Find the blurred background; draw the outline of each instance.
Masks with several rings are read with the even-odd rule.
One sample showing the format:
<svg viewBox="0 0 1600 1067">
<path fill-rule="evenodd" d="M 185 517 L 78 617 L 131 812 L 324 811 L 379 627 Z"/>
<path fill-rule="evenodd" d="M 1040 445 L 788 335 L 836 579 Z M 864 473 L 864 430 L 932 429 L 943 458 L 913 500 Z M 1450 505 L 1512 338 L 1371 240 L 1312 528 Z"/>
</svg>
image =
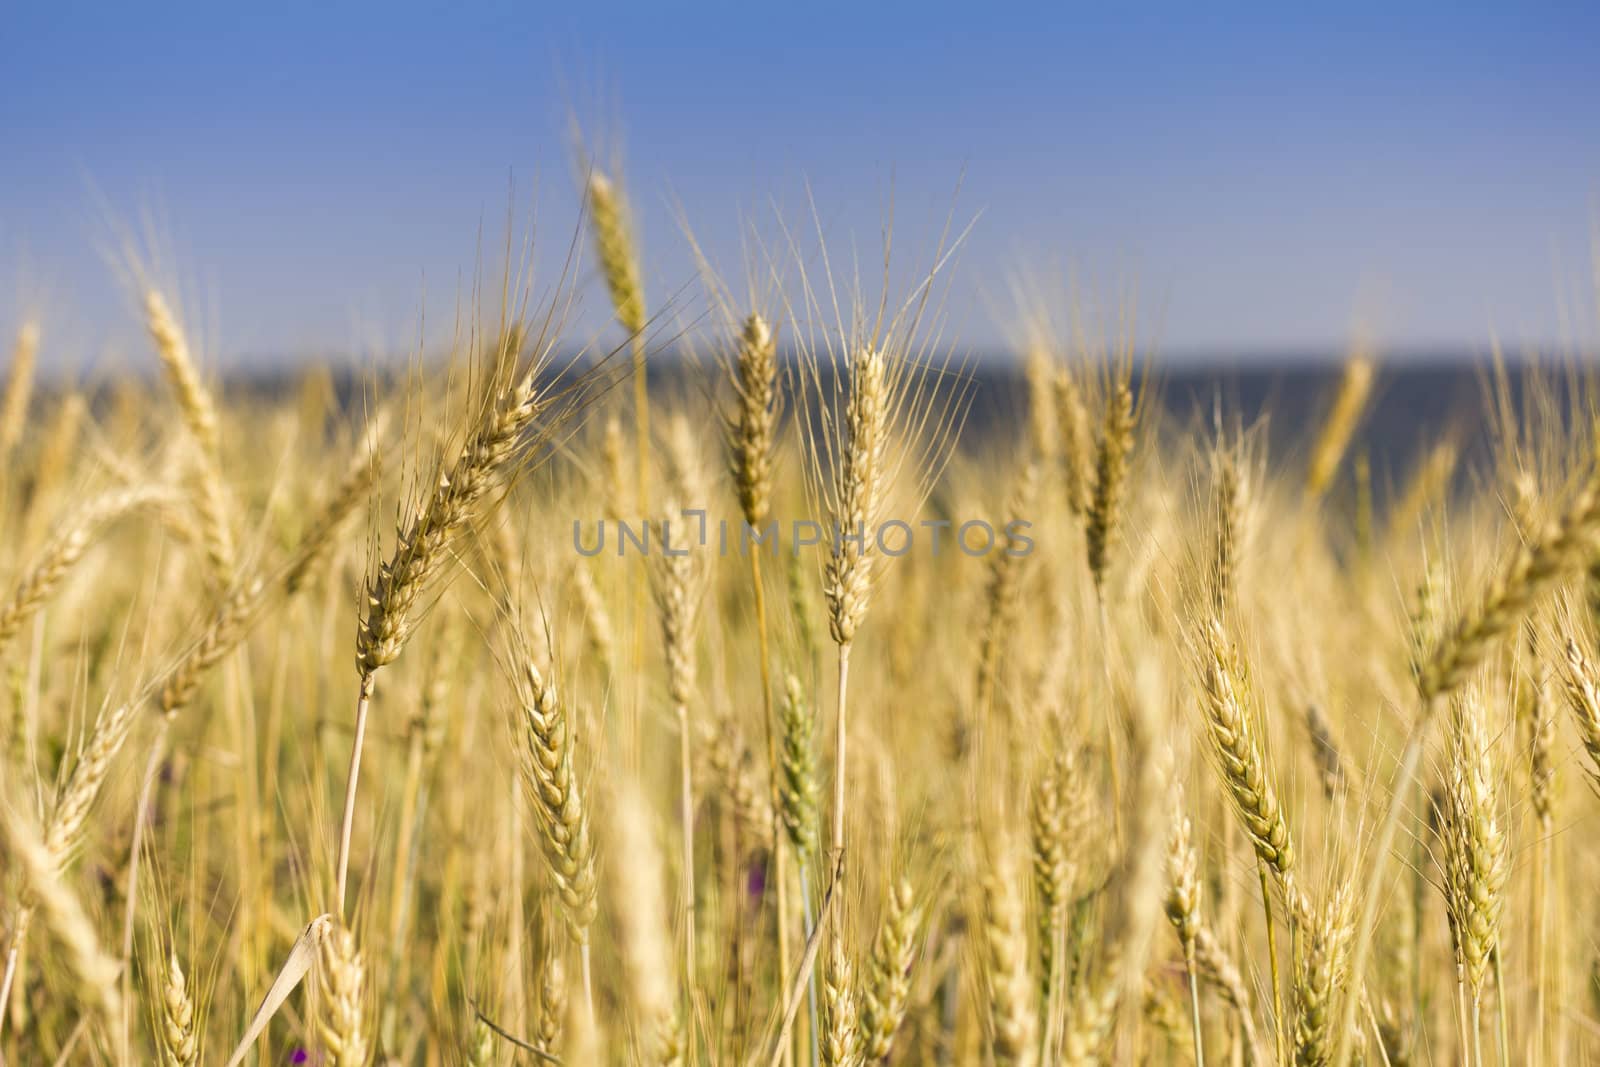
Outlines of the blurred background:
<svg viewBox="0 0 1600 1067">
<path fill-rule="evenodd" d="M 603 153 L 621 145 L 653 302 L 691 319 L 704 305 L 683 231 L 687 224 L 722 271 L 742 278 L 753 230 L 781 244 L 783 224 L 826 239 L 837 260 L 873 270 L 892 205 L 897 261 L 923 266 L 947 220 L 969 225 L 945 305 L 947 338 L 981 358 L 1006 347 L 1014 283 L 1137 293 L 1143 330 L 1172 368 L 1219 360 L 1286 366 L 1337 358 L 1356 328 L 1369 331 L 1387 363 L 1483 356 L 1495 334 L 1511 349 L 1592 346 L 1597 332 L 1591 250 L 1600 174 L 1600 7 L 1576 4 L 1469 10 L 1457 5 L 1343 5 L 1327 13 L 1195 6 L 839 4 L 370 5 L 54 4 L 0 7 L 0 321 L 37 311 L 49 335 L 44 369 L 150 361 L 120 273 L 130 241 L 179 281 L 210 366 L 257 371 L 312 357 L 368 359 L 446 334 L 478 265 L 498 277 L 508 213 L 536 226 L 539 277 L 552 282 L 574 233 L 580 202 L 572 120 Z M 604 336 L 608 317 L 599 289 L 586 286 L 579 335 Z"/>
</svg>

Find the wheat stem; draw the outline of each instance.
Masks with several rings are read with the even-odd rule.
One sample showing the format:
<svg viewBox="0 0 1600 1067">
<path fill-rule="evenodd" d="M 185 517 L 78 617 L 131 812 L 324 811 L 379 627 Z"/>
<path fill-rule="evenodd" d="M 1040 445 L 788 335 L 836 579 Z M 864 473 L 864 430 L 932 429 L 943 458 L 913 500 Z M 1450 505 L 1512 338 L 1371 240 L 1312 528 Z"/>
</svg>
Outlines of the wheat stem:
<svg viewBox="0 0 1600 1067">
<path fill-rule="evenodd" d="M 1269 963 L 1269 979 L 1272 990 L 1274 1017 L 1274 1030 L 1279 1062 L 1287 1062 L 1288 1051 L 1287 1040 L 1287 1019 L 1284 1010 L 1279 972 L 1277 943 L 1271 898 L 1271 892 L 1266 863 L 1258 857 L 1257 865 L 1265 922 Z"/>
<path fill-rule="evenodd" d="M 765 597 L 761 567 L 760 549 L 750 552 L 750 571 L 756 618 L 763 710 L 768 753 L 768 765 L 772 804 L 772 854 L 776 892 L 779 973 L 787 975 L 790 969 L 791 955 L 787 875 L 787 851 L 783 826 L 781 776 L 777 750 L 775 715 L 773 701 L 768 629 Z M 792 1062 L 792 1048 L 785 1048 L 784 1067 Z"/>
<path fill-rule="evenodd" d="M 341 917 L 345 914 L 346 891 L 350 851 L 360 766 L 374 681 L 373 674 L 367 673 L 361 676 L 355 716 L 354 734 L 350 762 L 347 774 L 338 845 L 336 875 L 336 899 Z"/>
<path fill-rule="evenodd" d="M 838 646 L 837 673 L 837 713 L 836 720 L 832 818 L 830 845 L 831 863 L 836 866 L 842 865 L 845 848 L 846 819 L 847 715 L 848 683 L 851 643 L 843 643 Z"/>
</svg>

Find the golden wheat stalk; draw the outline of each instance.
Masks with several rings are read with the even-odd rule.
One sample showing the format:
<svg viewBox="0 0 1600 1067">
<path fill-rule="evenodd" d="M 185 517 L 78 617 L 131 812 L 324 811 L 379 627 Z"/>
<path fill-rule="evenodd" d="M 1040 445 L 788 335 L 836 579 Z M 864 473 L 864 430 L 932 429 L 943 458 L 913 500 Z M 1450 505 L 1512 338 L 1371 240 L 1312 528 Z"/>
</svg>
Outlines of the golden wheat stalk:
<svg viewBox="0 0 1600 1067">
<path fill-rule="evenodd" d="M 1457 960 L 1475 1002 L 1481 997 L 1491 958 L 1498 948 L 1503 885 L 1506 877 L 1506 843 L 1501 821 L 1489 740 L 1484 726 L 1478 697 L 1471 690 L 1452 704 L 1447 738 L 1443 824 L 1445 890 L 1451 921 L 1452 940 Z"/>
<path fill-rule="evenodd" d="M 650 438 L 648 375 L 645 333 L 647 325 L 646 306 L 626 199 L 612 180 L 595 169 L 588 179 L 588 201 L 597 256 L 616 318 L 628 335 L 632 357 L 634 398 L 638 452 L 638 499 L 641 510 L 648 510 L 648 473 Z"/>
<path fill-rule="evenodd" d="M 681 532 L 674 538 L 670 521 L 657 524 L 659 551 L 653 559 L 652 586 L 661 627 L 668 678 L 668 696 L 678 733 L 680 770 L 679 811 L 681 842 L 680 873 L 685 921 L 684 957 L 686 981 L 694 982 L 697 973 L 695 946 L 696 902 L 692 728 L 689 717 L 696 675 L 696 634 L 699 624 L 704 583 L 703 566 L 688 534 Z M 669 504 L 669 514 L 678 510 Z"/>
<path fill-rule="evenodd" d="M 911 971 L 916 959 L 922 915 L 912 884 L 905 876 L 890 879 L 886 889 L 884 912 L 873 944 L 870 975 L 860 999 L 860 1026 L 866 1063 L 881 1063 L 890 1055 L 896 1035 L 909 1007 L 911 988 Z"/>
<path fill-rule="evenodd" d="M 1062 368 L 1057 374 L 1055 385 L 1057 420 L 1061 432 L 1067 503 L 1075 516 L 1084 517 L 1089 513 L 1095 481 L 1095 447 L 1091 421 L 1080 384 L 1070 368 Z"/>
<path fill-rule="evenodd" d="M 0 652 L 42 608 L 69 572 L 79 563 L 108 525 L 136 510 L 169 502 L 172 494 L 158 487 L 147 486 L 133 489 L 114 490 L 93 499 L 65 521 L 47 543 L 43 545 L 9 597 L 0 608 Z"/>
<path fill-rule="evenodd" d="M 1600 530 L 1600 469 L 1594 469 L 1580 487 L 1562 516 L 1531 541 L 1520 545 L 1509 564 L 1490 583 L 1480 600 L 1435 645 L 1416 675 L 1423 705 L 1411 728 L 1394 777 L 1390 801 L 1372 840 L 1372 862 L 1353 941 L 1352 972 L 1361 975 L 1370 951 L 1389 853 L 1424 750 L 1438 701 L 1461 686 L 1499 640 L 1523 618 L 1543 593 L 1562 579 L 1587 567 L 1596 550 L 1595 542 Z M 1345 1067 L 1352 1051 L 1349 1036 L 1355 1017 L 1354 998 L 1346 998 L 1334 1067 Z"/>
<path fill-rule="evenodd" d="M 1246 1049 L 1257 1062 L 1266 1062 L 1255 1027 L 1249 988 L 1235 963 L 1210 928 L 1202 925 L 1196 931 L 1196 962 L 1200 972 L 1217 987 L 1223 999 L 1237 1013 Z"/>
<path fill-rule="evenodd" d="M 1579 489 L 1563 516 L 1534 540 L 1521 544 L 1507 567 L 1491 581 L 1477 605 L 1465 613 L 1437 645 L 1422 670 L 1419 685 L 1424 701 L 1429 703 L 1456 690 L 1486 656 L 1494 642 L 1511 630 L 1548 588 L 1588 564 L 1600 540 L 1600 468 L 1596 469 Z"/>
<path fill-rule="evenodd" d="M 387 425 L 387 414 L 381 411 L 366 426 L 343 476 L 309 523 L 283 572 L 279 583 L 287 595 L 292 597 L 300 591 L 332 548 L 340 531 L 361 503 L 368 497 L 380 474 L 378 446 Z"/>
<path fill-rule="evenodd" d="M 1584 655 L 1575 641 L 1569 637 L 1565 641 L 1563 669 L 1564 687 L 1588 761 L 1586 768 L 1592 780 L 1600 784 L 1600 681 L 1591 662 Z"/>
<path fill-rule="evenodd" d="M 1035 984 L 1030 973 L 1028 943 L 1020 881 L 1010 852 L 1003 851 L 995 857 L 983 885 L 985 966 L 989 995 L 990 1024 L 993 1035 L 993 1052 L 997 1062 L 1015 1067 L 1028 1067 L 1038 1061 L 1038 1015 L 1035 1009 Z"/>
<path fill-rule="evenodd" d="M 369 1051 L 366 1016 L 366 966 L 353 932 L 343 925 L 335 925 L 320 942 L 319 973 L 324 995 L 324 1007 L 318 1030 L 332 1067 L 367 1067 Z"/>
<path fill-rule="evenodd" d="M 1033 524 L 1031 517 L 1037 495 L 1039 472 L 1036 464 L 1030 462 L 1021 473 L 1007 506 L 1004 542 L 990 556 L 985 616 L 981 629 L 979 660 L 975 688 L 975 707 L 980 718 L 986 718 L 991 704 L 1004 643 L 1011 637 L 1019 606 L 1024 566 L 1030 552 L 1021 532 Z"/>
<path fill-rule="evenodd" d="M 803 863 L 815 855 L 819 845 L 818 788 L 814 742 L 815 724 L 802 684 L 793 673 L 786 676 L 784 698 L 781 715 L 782 734 L 780 768 L 779 810 L 789 839 Z"/>
<path fill-rule="evenodd" d="M 584 381 L 554 394 L 538 380 L 558 339 L 559 325 L 554 304 L 544 322 L 534 358 L 520 378 L 515 374 L 525 333 L 518 325 L 503 330 L 490 360 L 490 373 L 460 453 L 451 463 L 440 462 L 431 490 L 399 528 L 394 549 L 367 584 L 355 645 L 359 682 L 354 734 L 338 840 L 336 886 L 340 914 L 343 910 L 362 749 L 376 672 L 398 657 L 427 606 L 421 597 L 454 557 L 451 550 L 490 503 L 493 489 L 506 485 L 517 457 L 548 439 L 565 416 L 585 403 Z M 566 406 L 556 411 L 558 398 L 565 398 Z"/>
<path fill-rule="evenodd" d="M 822 998 L 821 1062 L 826 1067 L 860 1067 L 862 1037 L 855 980 L 855 968 L 845 947 L 845 938 L 840 935 L 831 938 L 821 980 Z"/>
<path fill-rule="evenodd" d="M 876 348 L 858 350 L 848 365 L 847 399 L 843 415 L 844 435 L 830 500 L 829 521 L 842 535 L 835 538 L 824 566 L 824 590 L 833 640 L 842 649 L 849 648 L 866 613 L 874 577 L 876 528 L 889 475 L 887 450 L 890 421 L 890 385 L 885 354 Z"/>
<path fill-rule="evenodd" d="M 1192 824 L 1186 816 L 1180 815 L 1174 822 L 1168 854 L 1168 889 L 1165 903 L 1167 916 L 1177 934 L 1184 956 L 1191 1002 L 1191 1023 L 1195 1053 L 1196 1067 L 1204 1067 L 1204 1045 L 1198 982 L 1197 941 L 1200 927 L 1201 887 L 1198 861 L 1193 843 Z"/>
<path fill-rule="evenodd" d="M 303 589 L 310 574 L 331 549 L 337 535 L 372 486 L 378 468 L 365 450 L 311 521 L 281 572 L 271 576 L 260 574 L 242 576 L 223 598 L 199 640 L 188 650 L 171 671 L 161 692 L 158 710 L 169 720 L 191 702 L 199 686 L 211 669 L 246 639 L 277 595 L 292 597 Z M 382 416 L 369 426 L 364 449 L 370 450 L 381 432 Z"/>
<path fill-rule="evenodd" d="M 653 818 L 644 799 L 632 783 L 620 783 L 611 799 L 611 815 L 605 822 L 610 861 L 627 872 L 608 879 L 628 1003 L 649 1062 L 672 1062 L 680 1055 L 682 1036 L 678 1020 L 678 999 L 664 903 L 663 862 L 652 827 Z"/>
<path fill-rule="evenodd" d="M 33 388 L 39 339 L 39 327 L 35 321 L 25 321 L 19 328 L 12 351 L 12 358 L 4 392 L 0 396 L 0 463 L 8 462 L 12 451 L 20 440 L 25 427 Z"/>
<path fill-rule="evenodd" d="M 564 908 L 564 917 L 575 943 L 585 947 L 598 909 L 595 855 L 590 830 L 590 813 L 576 775 L 576 741 L 571 718 L 552 681 L 534 662 L 524 648 L 516 675 L 521 763 L 524 787 L 539 822 L 541 846 Z"/>
<path fill-rule="evenodd" d="M 555 1055 L 560 1042 L 567 1008 L 567 985 L 566 970 L 562 952 L 549 933 L 540 964 L 535 1034 L 537 1043 L 546 1054 Z"/>
<path fill-rule="evenodd" d="M 1087 561 L 1097 592 L 1103 599 L 1112 548 L 1118 533 L 1124 507 L 1129 460 L 1133 450 L 1136 412 L 1131 386 L 1124 373 L 1112 386 L 1107 397 L 1100 438 L 1097 448 L 1093 488 L 1085 518 Z"/>
<path fill-rule="evenodd" d="M 7 852 L 27 880 L 31 899 L 42 915 L 46 926 L 63 947 L 63 959 L 77 986 L 109 1025 L 122 1019 L 122 1003 L 119 983 L 120 965 L 103 950 L 95 926 L 75 893 L 63 882 L 59 854 L 17 804 L 7 801 L 0 817 Z M 15 958 L 27 923 L 20 918 L 15 928 L 5 981 L 0 989 L 8 994 Z M 6 1017 L 6 998 L 0 995 L 0 1021 Z"/>
<path fill-rule="evenodd" d="M 1048 759 L 1032 791 L 1029 818 L 1034 888 L 1038 903 L 1038 952 L 1040 964 L 1040 990 L 1048 1029 L 1055 1018 L 1063 990 L 1064 918 L 1079 866 L 1076 849 L 1081 843 L 1078 834 L 1084 820 L 1086 804 L 1078 766 L 1070 752 L 1064 750 Z"/>
<path fill-rule="evenodd" d="M 158 1015 L 164 1060 L 162 1067 L 194 1067 L 199 1057 L 199 1022 L 194 998 L 188 978 L 182 968 L 176 951 L 171 951 L 161 963 L 160 1001 Z"/>
<path fill-rule="evenodd" d="M 1291 878 L 1295 859 L 1294 846 L 1257 732 L 1242 663 L 1218 621 L 1213 620 L 1203 633 L 1204 649 L 1200 667 L 1207 731 L 1226 792 L 1249 837 L 1259 859 L 1285 883 Z"/>
<path fill-rule="evenodd" d="M 197 503 L 206 549 L 215 580 L 225 586 L 233 580 L 235 553 L 231 521 L 231 506 L 221 470 L 220 420 L 214 398 L 202 380 L 182 326 L 161 292 L 153 287 L 145 292 L 144 305 L 146 324 L 167 377 L 177 397 L 184 422 L 198 450 L 200 491 Z"/>
<path fill-rule="evenodd" d="M 1307 470 L 1305 487 L 1307 498 L 1314 499 L 1321 497 L 1330 485 L 1357 427 L 1373 383 L 1375 370 L 1370 351 L 1363 345 L 1358 345 L 1344 363 L 1338 390 L 1313 447 Z"/>
<path fill-rule="evenodd" d="M 777 429 L 781 400 L 778 383 L 777 343 L 769 323 L 760 313 L 751 313 L 745 320 L 730 357 L 723 360 L 735 400 L 732 413 L 723 416 L 731 474 L 745 525 L 758 531 L 770 513 Z M 791 960 L 787 857 L 780 833 L 782 803 L 765 589 L 762 576 L 762 551 L 749 551 L 751 586 L 755 609 L 762 692 L 763 723 L 766 740 L 773 821 L 769 830 L 774 843 L 773 862 L 776 890 L 779 972 L 788 974 Z"/>
<path fill-rule="evenodd" d="M 1294 1039 L 1295 1064 L 1317 1067 L 1328 1063 L 1333 1051 L 1332 1025 L 1336 1016 L 1335 999 L 1350 994 L 1344 989 L 1348 976 L 1347 955 L 1350 932 L 1350 901 L 1347 891 L 1331 893 L 1313 922 L 1300 938 L 1301 948 L 1293 985 L 1293 999 L 1295 1010 Z"/>
</svg>

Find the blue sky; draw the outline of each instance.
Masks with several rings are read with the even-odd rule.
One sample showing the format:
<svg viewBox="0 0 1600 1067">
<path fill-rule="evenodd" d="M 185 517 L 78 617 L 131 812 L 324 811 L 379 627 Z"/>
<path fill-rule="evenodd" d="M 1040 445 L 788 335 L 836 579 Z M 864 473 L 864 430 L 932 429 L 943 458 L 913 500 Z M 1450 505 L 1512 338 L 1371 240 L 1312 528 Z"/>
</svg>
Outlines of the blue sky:
<svg viewBox="0 0 1600 1067">
<path fill-rule="evenodd" d="M 1595 335 L 1590 236 L 1600 197 L 1600 14 L 1583 6 L 1344 5 L 1319 15 L 1263 5 L 609 4 L 561 5 L 88 5 L 66 2 L 0 6 L 0 330 L 27 305 L 43 314 L 52 360 L 71 361 L 112 351 L 143 360 L 142 338 L 114 263 L 119 232 L 149 216 L 214 360 L 406 345 L 424 307 L 431 323 L 447 322 L 478 258 L 479 231 L 498 242 L 513 179 L 520 216 L 538 218 L 542 263 L 563 251 L 577 210 L 567 114 L 623 139 L 653 296 L 685 293 L 694 271 L 675 219 L 678 204 L 721 266 L 738 271 L 741 221 L 803 220 L 809 183 L 831 247 L 872 257 L 891 194 L 902 263 L 926 253 L 949 209 L 976 222 L 951 282 L 947 336 L 978 351 L 1003 340 L 1008 278 L 1081 276 L 1091 288 L 1137 287 L 1144 317 L 1165 351 L 1270 354 L 1337 347 L 1359 319 L 1390 349 L 1448 346 L 1479 352 L 1492 328 L 1509 338 L 1560 339 L 1570 320 Z M 600 330 L 596 289 L 586 295 L 586 329 Z"/>
</svg>

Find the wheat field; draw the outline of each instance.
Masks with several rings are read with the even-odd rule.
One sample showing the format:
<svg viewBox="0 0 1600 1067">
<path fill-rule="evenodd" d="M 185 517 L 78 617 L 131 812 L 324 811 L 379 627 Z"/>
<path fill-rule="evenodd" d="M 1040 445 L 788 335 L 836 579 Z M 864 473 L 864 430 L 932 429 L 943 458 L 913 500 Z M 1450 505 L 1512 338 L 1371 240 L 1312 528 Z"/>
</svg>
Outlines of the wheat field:
<svg viewBox="0 0 1600 1067">
<path fill-rule="evenodd" d="M 1417 427 L 1426 444 L 1376 507 L 1372 471 L 1395 469 L 1361 434 L 1383 366 L 1369 345 L 1355 345 L 1313 423 L 1271 435 L 1220 397 L 1200 411 L 1172 403 L 1130 313 L 1097 314 L 1070 298 L 1019 301 L 1011 329 L 1024 400 L 977 432 L 967 424 L 980 380 L 940 321 L 941 257 L 901 288 L 844 280 L 801 237 L 744 270 L 760 283 L 651 303 L 673 280 L 644 278 L 622 185 L 592 172 L 573 262 L 541 299 L 509 266 L 504 297 L 475 297 L 452 345 L 346 384 L 316 365 L 276 392 L 231 383 L 194 348 L 176 291 L 147 279 L 136 292 L 146 369 L 91 388 L 33 381 L 53 345 L 49 320 L 17 322 L 0 413 L 0 857 L 0 1053 L 8 1064 L 957 1064 L 1584 1063 L 1600 1051 L 1594 785 L 1600 781 L 1600 484 L 1591 380 L 1574 357 L 1482 369 L 1482 402 L 1450 425 Z M 567 312 L 585 290 L 616 313 L 598 336 L 582 336 Z"/>
</svg>

